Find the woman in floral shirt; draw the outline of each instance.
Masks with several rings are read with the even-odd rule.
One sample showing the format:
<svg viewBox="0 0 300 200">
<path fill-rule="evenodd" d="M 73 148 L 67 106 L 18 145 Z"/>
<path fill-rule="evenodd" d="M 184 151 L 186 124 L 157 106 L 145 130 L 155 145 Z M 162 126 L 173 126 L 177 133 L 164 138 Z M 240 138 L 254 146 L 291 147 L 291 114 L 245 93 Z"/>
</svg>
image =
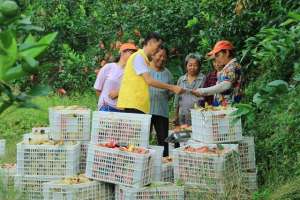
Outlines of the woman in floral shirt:
<svg viewBox="0 0 300 200">
<path fill-rule="evenodd" d="M 220 105 L 224 105 L 236 103 L 240 102 L 241 98 L 241 67 L 234 56 L 234 46 L 229 41 L 224 40 L 217 42 L 212 51 L 208 53 L 208 56 L 212 56 L 215 60 L 218 65 L 224 66 L 222 70 L 218 72 L 217 77 L 217 85 L 206 88 L 200 88 L 193 91 L 193 94 L 200 96 L 205 96 L 214 95 L 214 100 L 213 105 L 217 106 Z"/>
</svg>

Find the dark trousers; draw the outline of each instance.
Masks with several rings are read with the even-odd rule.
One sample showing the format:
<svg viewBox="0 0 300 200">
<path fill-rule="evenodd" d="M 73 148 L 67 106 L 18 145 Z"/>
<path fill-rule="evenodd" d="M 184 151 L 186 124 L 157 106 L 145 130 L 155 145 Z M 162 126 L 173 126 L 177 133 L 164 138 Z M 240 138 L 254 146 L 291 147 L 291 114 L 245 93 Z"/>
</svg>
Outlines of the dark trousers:
<svg viewBox="0 0 300 200">
<path fill-rule="evenodd" d="M 145 113 L 137 109 L 131 108 L 125 108 L 124 111 L 126 113 L 132 113 L 141 114 L 145 114 Z"/>
<path fill-rule="evenodd" d="M 156 136 L 157 136 L 158 145 L 160 146 L 164 146 L 163 157 L 168 156 L 168 143 L 167 143 L 164 141 L 168 136 L 169 123 L 169 119 L 168 118 L 156 115 L 152 115 L 151 121 L 151 125 L 150 132 L 152 132 L 153 128 L 154 127 L 157 134 Z"/>
</svg>

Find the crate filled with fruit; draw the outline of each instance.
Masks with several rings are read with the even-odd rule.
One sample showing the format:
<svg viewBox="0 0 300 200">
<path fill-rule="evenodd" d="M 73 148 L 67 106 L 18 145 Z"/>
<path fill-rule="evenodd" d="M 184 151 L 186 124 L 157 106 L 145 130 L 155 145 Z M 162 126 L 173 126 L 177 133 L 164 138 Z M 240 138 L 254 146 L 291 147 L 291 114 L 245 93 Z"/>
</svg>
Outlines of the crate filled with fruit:
<svg viewBox="0 0 300 200">
<path fill-rule="evenodd" d="M 194 144 L 178 148 L 173 151 L 174 171 L 175 181 L 179 181 L 185 184 L 190 185 L 195 185 L 200 187 L 204 191 L 217 191 L 219 194 L 225 191 L 227 186 L 230 185 L 234 187 L 236 183 L 237 185 L 241 180 L 241 173 L 240 160 L 238 152 L 237 145 L 225 144 L 223 145 L 219 144 Z"/>
<path fill-rule="evenodd" d="M 5 164 L 0 164 L 0 181 L 2 181 L 2 185 L 7 188 L 9 188 L 13 187 L 14 181 L 14 177 L 16 173 L 16 164 L 14 163 L 3 163 Z"/>
<path fill-rule="evenodd" d="M 17 144 L 17 174 L 22 175 L 47 176 L 71 176 L 77 174 L 79 171 L 80 144 L 80 142 L 73 142 L 56 141 L 49 139 L 41 137 L 34 138 L 30 138 L 29 139 Z"/>
<path fill-rule="evenodd" d="M 22 195 L 22 199 L 31 200 L 43 200 L 43 184 L 47 182 L 57 180 L 58 178 L 59 177 L 47 176 L 40 176 L 16 175 L 14 179 L 14 185 L 16 190 Z"/>
<path fill-rule="evenodd" d="M 221 106 L 215 107 L 206 105 L 206 108 L 197 108 L 191 110 L 192 126 L 192 132 L 191 139 L 205 143 L 225 143 L 236 142 L 241 140 L 242 134 L 242 130 L 241 119 L 236 117 L 233 115 L 236 110 L 237 109 L 229 106 Z"/>
<path fill-rule="evenodd" d="M 109 140 L 113 140 L 119 143 L 127 144 L 131 144 L 137 146 L 148 147 L 149 143 L 149 135 L 150 129 L 151 115 L 143 114 L 122 113 L 112 112 L 102 112 L 97 111 L 93 113 L 92 130 L 91 143 L 97 144 L 105 142 Z"/>
<path fill-rule="evenodd" d="M 43 184 L 43 188 L 44 200 L 114 200 L 114 185 L 105 183 L 104 182 L 94 181 L 81 174 L 81 175 L 69 177 L 62 178 L 62 179 L 49 182 Z"/>
<path fill-rule="evenodd" d="M 137 147 L 132 145 L 124 146 L 120 146 L 116 143 L 112 142 L 107 143 L 99 144 L 98 145 L 90 144 L 88 148 L 88 152 L 86 170 L 86 174 L 89 178 L 101 181 L 128 186 L 141 187 L 150 183 L 151 179 L 151 174 L 153 162 L 152 156 L 154 152 L 152 150 L 141 147 Z"/>
<path fill-rule="evenodd" d="M 140 188 L 131 188 L 123 186 L 116 186 L 116 199 L 119 200 L 172 200 L 184 200 L 184 188 L 171 183 L 159 182 L 157 182 L 152 183 L 148 186 Z"/>
<path fill-rule="evenodd" d="M 91 119 L 90 121 L 91 114 L 91 110 L 87 108 L 79 106 L 58 106 L 49 108 L 50 137 L 56 140 L 77 140 L 86 141 L 90 140 L 90 127 Z"/>
</svg>

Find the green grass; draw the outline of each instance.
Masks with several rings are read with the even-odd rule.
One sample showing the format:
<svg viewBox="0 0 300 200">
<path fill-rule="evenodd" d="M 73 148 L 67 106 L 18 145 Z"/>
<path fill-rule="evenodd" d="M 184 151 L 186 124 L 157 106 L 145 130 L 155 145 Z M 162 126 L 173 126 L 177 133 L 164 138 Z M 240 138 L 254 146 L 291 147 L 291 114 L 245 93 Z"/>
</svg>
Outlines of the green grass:
<svg viewBox="0 0 300 200">
<path fill-rule="evenodd" d="M 93 110 L 96 110 L 97 99 L 94 93 L 87 93 L 89 94 L 82 95 L 74 94 L 70 96 L 65 96 L 61 97 L 56 95 L 36 98 L 32 101 L 41 108 L 39 109 L 27 109 L 23 108 L 17 109 L 13 107 L 9 109 L 0 115 L 1 120 L 0 127 L 0 139 L 6 139 L 6 155 L 2 158 L 0 158 L 0 163 L 7 163 L 16 162 L 16 144 L 22 140 L 23 134 L 31 132 L 32 127 L 44 126 L 48 126 L 48 108 L 52 106 L 63 105 L 76 105 L 85 106 Z"/>
</svg>

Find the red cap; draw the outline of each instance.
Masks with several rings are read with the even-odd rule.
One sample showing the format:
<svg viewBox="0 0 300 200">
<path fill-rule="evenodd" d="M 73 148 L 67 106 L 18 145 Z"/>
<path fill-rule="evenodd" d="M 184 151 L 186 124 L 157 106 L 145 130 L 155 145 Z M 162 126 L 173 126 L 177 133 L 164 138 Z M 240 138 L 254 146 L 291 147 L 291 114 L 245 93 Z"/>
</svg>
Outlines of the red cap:
<svg viewBox="0 0 300 200">
<path fill-rule="evenodd" d="M 212 51 L 211 51 L 206 55 L 210 57 L 215 55 L 217 53 L 221 51 L 222 50 L 230 50 L 234 49 L 234 47 L 232 43 L 226 40 L 220 40 L 222 41 L 218 41 L 215 45 Z"/>
<path fill-rule="evenodd" d="M 137 50 L 137 48 L 135 44 L 131 43 L 125 43 L 121 45 L 120 48 L 120 52 L 127 50 Z"/>
</svg>

